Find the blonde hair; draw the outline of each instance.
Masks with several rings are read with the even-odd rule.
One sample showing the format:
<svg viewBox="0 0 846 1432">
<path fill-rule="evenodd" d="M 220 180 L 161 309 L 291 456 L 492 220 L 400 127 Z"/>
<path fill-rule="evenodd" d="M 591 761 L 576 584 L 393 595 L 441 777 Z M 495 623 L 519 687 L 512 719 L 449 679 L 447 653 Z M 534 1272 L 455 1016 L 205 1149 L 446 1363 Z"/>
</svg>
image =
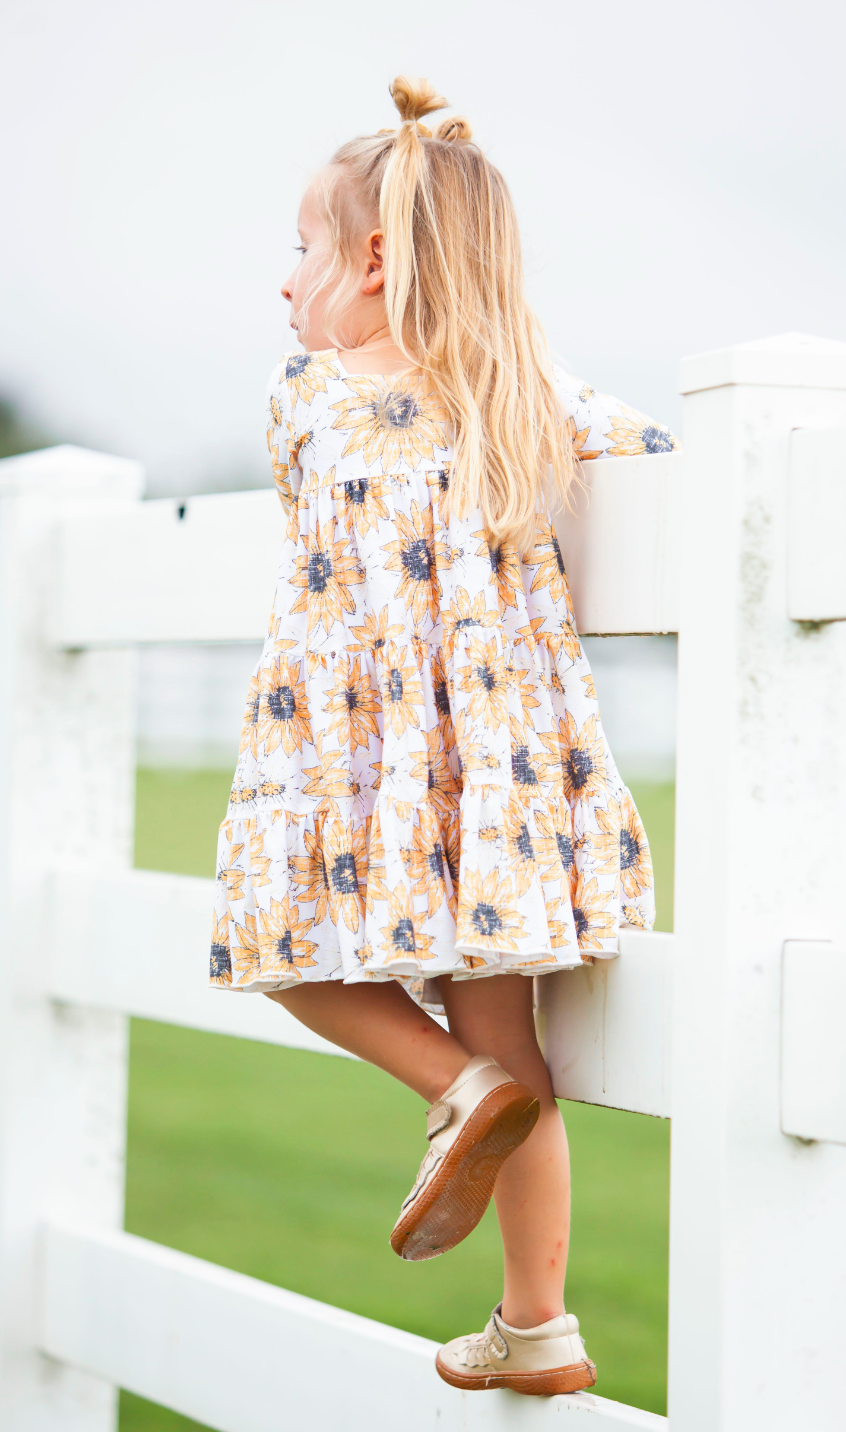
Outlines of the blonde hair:
<svg viewBox="0 0 846 1432">
<path fill-rule="evenodd" d="M 523 551 L 534 541 L 536 517 L 546 499 L 557 496 L 564 504 L 576 469 L 569 426 L 554 389 L 550 357 L 544 334 L 525 298 L 519 232 L 511 198 L 502 176 L 471 140 L 470 124 L 461 116 L 444 120 L 433 133 L 417 121 L 448 104 L 426 81 L 399 76 L 389 88 L 402 120 L 398 129 L 352 140 L 336 151 L 314 190 L 332 242 L 332 258 L 318 286 L 328 292 L 323 322 L 329 335 L 338 330 L 357 285 L 353 264 L 355 241 L 377 216 L 385 241 L 385 305 L 392 339 L 434 391 L 447 416 L 455 449 L 448 494 L 449 508 L 461 516 L 478 506 L 494 542 L 508 541 Z"/>
</svg>

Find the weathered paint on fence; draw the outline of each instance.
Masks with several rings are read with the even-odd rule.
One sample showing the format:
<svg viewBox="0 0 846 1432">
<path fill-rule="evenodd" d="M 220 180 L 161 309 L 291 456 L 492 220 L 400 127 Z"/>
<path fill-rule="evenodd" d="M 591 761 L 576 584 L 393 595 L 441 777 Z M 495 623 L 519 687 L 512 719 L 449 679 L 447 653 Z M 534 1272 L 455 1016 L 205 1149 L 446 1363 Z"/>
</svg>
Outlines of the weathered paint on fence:
<svg viewBox="0 0 846 1432">
<path fill-rule="evenodd" d="M 683 492 L 679 647 L 671 1180 L 669 1422 L 685 1432 L 792 1432 L 801 1426 L 836 1432 L 846 1406 L 846 1249 L 841 1220 L 846 1201 L 846 1148 L 830 1143 L 801 1144 L 781 1133 L 779 1079 L 782 945 L 786 938 L 843 940 L 846 854 L 846 623 L 835 621 L 811 631 L 788 618 L 788 492 L 791 433 L 794 428 L 842 428 L 846 422 L 846 346 L 788 337 L 683 363 L 685 469 Z M 820 986 L 820 1003 L 837 993 Z"/>
<path fill-rule="evenodd" d="M 505 1428 L 583 1428 L 585 1432 L 661 1432 L 666 1419 L 587 1394 L 534 1400 L 506 1392 L 468 1394 L 448 1387 L 434 1373 L 435 1343 L 123 1233 L 93 1234 L 55 1227 L 46 1231 L 43 1345 L 52 1355 L 202 1421 L 219 1432 L 277 1432 L 281 1426 L 301 1432 L 342 1427 L 348 1432 L 455 1432 L 505 1432 Z"/>
</svg>

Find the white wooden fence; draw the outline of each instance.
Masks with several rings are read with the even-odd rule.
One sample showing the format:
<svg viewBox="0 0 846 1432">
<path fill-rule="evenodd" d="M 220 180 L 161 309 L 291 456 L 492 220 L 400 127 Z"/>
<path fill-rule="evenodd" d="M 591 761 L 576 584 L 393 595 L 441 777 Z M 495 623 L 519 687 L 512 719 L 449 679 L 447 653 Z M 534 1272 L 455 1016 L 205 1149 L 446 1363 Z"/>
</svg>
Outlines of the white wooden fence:
<svg viewBox="0 0 846 1432">
<path fill-rule="evenodd" d="M 590 505 L 562 533 L 583 633 L 680 632 L 675 936 L 624 933 L 620 960 L 539 981 L 544 1046 L 559 1095 L 673 1118 L 669 1393 L 672 1432 L 832 1432 L 846 1421 L 846 916 L 846 346 L 790 336 L 685 360 L 685 454 L 592 464 Z M 0 987 L 0 1420 L 6 1432 L 111 1432 L 120 1385 L 226 1432 L 396 1431 L 551 1428 L 572 1419 L 598 1432 L 666 1427 L 665 1420 L 585 1393 L 546 1400 L 459 1393 L 438 1381 L 427 1341 L 244 1277 L 121 1232 L 128 1014 L 335 1053 L 270 1002 L 210 992 L 205 985 L 211 882 L 131 870 L 135 643 L 261 638 L 272 594 L 280 521 L 272 492 L 140 504 L 142 475 L 136 463 L 62 447 L 0 463 L 0 872 L 3 966 Z"/>
</svg>

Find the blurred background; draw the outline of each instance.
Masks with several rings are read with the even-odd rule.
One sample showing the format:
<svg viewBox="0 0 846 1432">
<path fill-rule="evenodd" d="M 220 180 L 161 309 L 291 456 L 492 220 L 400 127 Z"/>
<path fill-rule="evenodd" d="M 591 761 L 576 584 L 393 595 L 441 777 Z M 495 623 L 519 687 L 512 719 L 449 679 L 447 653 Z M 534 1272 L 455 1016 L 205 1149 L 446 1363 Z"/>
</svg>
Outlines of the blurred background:
<svg viewBox="0 0 846 1432">
<path fill-rule="evenodd" d="M 681 431 L 675 372 L 682 355 L 790 330 L 846 338 L 844 128 L 841 77 L 846 11 L 833 0 L 646 0 L 504 4 L 452 0 L 381 8 L 218 0 L 8 0 L 1 15 L 0 456 L 64 440 L 142 460 L 152 496 L 270 485 L 263 425 L 267 374 L 293 339 L 278 288 L 293 264 L 297 208 L 304 180 L 345 139 L 395 122 L 386 85 L 399 70 L 426 75 L 472 120 L 476 137 L 507 176 L 521 217 L 529 288 L 557 358 L 578 375 Z M 385 1234 L 419 1156 L 417 1101 L 366 1067 L 139 1023 L 133 1028 L 127 1227 L 323 1299 L 442 1339 L 482 1325 L 497 1294 L 498 1253 L 491 1221 L 450 1257 L 409 1271 L 386 1251 Z M 569 1292 L 601 1370 L 599 1392 L 661 1412 L 665 1404 L 667 1125 L 606 1110 L 566 1109 L 576 1162 L 575 1229 Z M 144 651 L 141 656 L 137 864 L 211 875 L 254 647 Z M 658 638 L 589 642 L 607 732 L 622 772 L 634 787 L 656 855 L 661 928 L 671 927 L 675 642 Z M 184 1419 L 124 1396 L 121 1432 L 159 1432 L 188 1426 Z M 366 1148 L 348 1134 L 363 1098 L 379 1111 Z M 280 1119 L 280 1097 L 292 1083 L 308 1093 L 302 1117 Z"/>
</svg>

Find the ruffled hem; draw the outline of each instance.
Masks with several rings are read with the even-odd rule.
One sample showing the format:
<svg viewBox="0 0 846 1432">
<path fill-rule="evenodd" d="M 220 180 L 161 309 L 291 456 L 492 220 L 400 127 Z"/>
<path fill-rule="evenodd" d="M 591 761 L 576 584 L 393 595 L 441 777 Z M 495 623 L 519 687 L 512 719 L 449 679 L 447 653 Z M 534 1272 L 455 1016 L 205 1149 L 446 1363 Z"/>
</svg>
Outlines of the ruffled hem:
<svg viewBox="0 0 846 1432">
<path fill-rule="evenodd" d="M 308 815 L 277 809 L 222 823 L 218 886 L 212 953 L 211 983 L 247 993 L 283 989 L 310 980 L 338 979 L 348 983 L 397 979 L 426 1008 L 439 1008 L 435 977 L 478 978 L 500 973 L 544 974 L 615 956 L 619 923 L 630 923 L 620 906 L 618 876 L 578 868 L 570 809 L 562 794 L 542 795 L 467 785 L 462 794 L 427 796 L 414 807 L 380 792 L 371 817 L 357 817 L 338 808 Z"/>
</svg>

